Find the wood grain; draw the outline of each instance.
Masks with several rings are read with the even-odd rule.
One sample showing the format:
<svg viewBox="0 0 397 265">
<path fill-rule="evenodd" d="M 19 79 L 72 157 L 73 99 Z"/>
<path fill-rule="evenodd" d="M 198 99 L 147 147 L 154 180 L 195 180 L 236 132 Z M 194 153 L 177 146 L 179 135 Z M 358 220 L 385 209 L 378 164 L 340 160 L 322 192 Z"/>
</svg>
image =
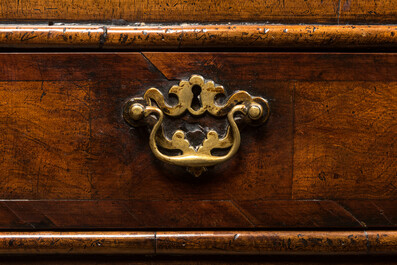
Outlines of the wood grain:
<svg viewBox="0 0 397 265">
<path fill-rule="evenodd" d="M 75 256 L 71 255 L 24 255 L 20 256 L 3 256 L 0 262 L 1 265 L 22 264 L 24 265 L 29 264 L 46 265 L 50 264 L 71 265 L 143 265 L 164 264 L 191 265 L 238 264 L 243 265 L 251 264 L 260 265 L 317 265 L 321 264 L 326 265 L 349 265 L 353 264 L 370 265 L 397 265 L 394 255 L 387 255 L 383 256 L 379 255 L 335 255 L 326 257 L 319 255 L 315 256 L 297 255 L 273 255 L 263 256 L 253 255 L 249 256 L 245 255 L 238 256 L 234 255 L 200 255 L 199 259 L 196 255 L 185 255 L 181 256 L 175 255 L 140 256 L 118 255 L 79 255 Z"/>
<path fill-rule="evenodd" d="M 397 202 L 396 200 L 351 200 L 347 200 L 339 201 L 339 205 L 349 212 L 365 227 L 379 227 L 379 221 L 384 223 L 384 228 L 388 226 L 392 227 L 396 225 L 397 221 L 397 211 L 395 210 Z M 386 220 L 388 224 L 383 222 Z"/>
<path fill-rule="evenodd" d="M 288 198 L 291 192 L 292 134 L 292 107 L 291 100 L 292 86 L 289 82 L 272 83 L 264 82 L 252 83 L 250 92 L 254 94 L 266 91 L 269 98 L 276 99 L 272 105 L 273 116 L 268 123 L 270 127 L 273 125 L 280 130 L 266 130 L 266 126 L 254 131 L 247 131 L 241 151 L 230 163 L 221 165 L 199 180 L 192 178 L 184 169 L 163 165 L 152 156 L 147 141 L 147 135 L 144 131 L 131 129 L 122 119 L 120 112 L 125 101 L 133 96 L 142 94 L 145 89 L 152 86 L 161 88 L 165 91 L 178 81 L 169 82 L 138 53 L 116 56 L 112 54 L 93 56 L 82 54 L 68 55 L 63 58 L 51 54 L 33 55 L 30 60 L 25 55 L 21 55 L 27 63 L 9 63 L 2 66 L 14 71 L 4 71 L 2 78 L 12 73 L 12 78 L 18 80 L 39 79 L 37 75 L 29 73 L 30 69 L 38 74 L 38 63 L 42 68 L 44 79 L 55 80 L 56 86 L 45 82 L 3 83 L 2 98 L 4 104 L 2 117 L 4 126 L 3 134 L 14 139 L 5 141 L 3 145 L 5 155 L 1 169 L 9 180 L 0 188 L 3 198 L 48 199 L 162 199 L 168 200 L 201 198 L 226 200 L 232 197 L 244 199 L 267 198 Z M 263 161 L 255 160 L 258 168 L 247 162 L 252 160 L 257 152 L 268 155 L 268 159 Z M 242 79 L 236 84 L 230 85 L 224 81 L 227 90 L 236 86 L 244 87 L 247 80 Z M 24 146 L 29 146 L 30 155 L 22 152 L 19 157 L 14 155 L 15 150 L 22 150 Z M 258 169 L 265 174 L 273 177 L 263 183 L 261 174 L 257 174 Z M 22 168 L 17 164 L 25 155 L 28 160 L 23 164 L 31 168 Z M 25 120 L 34 120 L 37 124 L 27 123 L 24 127 L 19 123 Z M 62 124 L 77 124 L 68 126 L 67 130 L 59 130 Z M 262 142 L 260 135 L 265 135 L 270 141 Z M 30 110 L 27 116 L 22 110 L 29 106 Z M 72 126 L 85 126 L 85 131 Z M 283 152 L 270 152 L 281 147 Z M 29 100 L 34 100 L 35 104 L 28 104 Z M 86 78 L 91 80 L 77 81 Z M 43 96 L 43 88 L 47 95 Z M 68 157 L 76 156 L 75 160 Z M 211 78 L 218 78 L 215 74 Z M 112 62 L 115 68 L 111 68 Z"/>
<path fill-rule="evenodd" d="M 334 254 L 338 255 L 345 254 L 374 254 L 378 253 L 387 254 L 396 254 L 396 232 L 388 232 L 374 231 L 367 235 L 366 232 L 353 232 L 349 231 L 333 232 L 326 231 L 322 232 L 307 232 L 275 231 L 247 232 L 241 231 L 207 232 L 201 231 L 199 232 L 156 232 L 156 238 L 157 254 L 181 254 L 185 255 L 198 254 L 254 254 L 258 255 L 271 254 L 307 254 L 311 255 L 328 254 Z"/>
<path fill-rule="evenodd" d="M 147 53 L 28 53 L 0 54 L 0 177 L 0 229 L 7 229 L 215 229 L 261 228 L 272 229 L 329 229 L 396 228 L 397 196 L 395 189 L 395 92 L 397 77 L 396 54 L 338 53 Z M 156 87 L 165 92 L 173 85 L 197 73 L 223 85 L 228 93 L 241 89 L 269 99 L 272 113 L 267 125 L 253 129 L 242 129 L 242 144 L 238 154 L 230 161 L 210 169 L 207 173 L 198 179 L 191 176 L 182 168 L 165 165 L 154 158 L 148 147 L 148 130 L 131 128 L 122 119 L 121 112 L 124 102 L 134 96 L 141 96 L 147 88 Z M 198 121 L 210 126 L 218 126 L 216 120 L 206 117 Z M 177 123 L 169 123 L 172 130 Z M 185 121 L 198 122 L 187 117 Z"/>
<path fill-rule="evenodd" d="M 340 13 L 339 17 L 338 22 L 342 24 L 351 22 L 352 21 L 360 21 L 365 24 L 366 23 L 374 21 L 385 24 L 390 23 L 395 23 L 396 14 L 395 13 L 397 9 L 397 4 L 394 0 L 370 1 L 360 0 L 356 1 L 344 0 L 340 0 Z"/>
<path fill-rule="evenodd" d="M 266 1 L 257 0 L 253 1 L 235 0 L 231 1 L 215 0 L 204 0 L 196 2 L 177 0 L 173 1 L 167 0 L 146 1 L 140 0 L 135 1 L 125 0 L 121 1 L 115 0 L 89 0 L 82 2 L 69 0 L 55 1 L 46 1 L 42 0 L 24 1 L 8 0 L 0 6 L 0 20 L 23 21 L 108 21 L 113 21 L 117 23 L 140 22 L 151 23 L 165 22 L 169 23 L 239 21 L 264 21 L 279 22 L 336 23 L 339 11 L 337 0 L 327 1 L 314 0 L 309 2 L 302 0 L 281 2 L 276 0 Z M 377 8 L 381 10 L 390 8 L 390 4 Z M 374 21 L 379 18 L 375 16 Z"/>
<path fill-rule="evenodd" d="M 300 231 L 201 231 L 171 232 L 106 232 L 102 231 L 92 232 L 44 232 L 0 232 L 0 254 L 108 254 L 120 254 L 193 255 L 240 255 L 244 254 L 255 255 L 314 255 L 325 254 L 329 255 L 354 254 L 397 254 L 396 250 L 397 238 L 396 232 L 388 231 L 373 231 L 369 232 L 355 231 L 320 231 L 316 232 Z"/>
<path fill-rule="evenodd" d="M 360 228 L 364 226 L 362 220 L 369 217 L 378 218 L 376 222 L 371 223 L 370 225 L 386 224 L 385 220 L 379 213 L 375 212 L 368 214 L 355 207 L 351 209 L 347 210 L 340 204 L 334 201 L 329 201 L 323 200 L 319 201 L 309 200 L 284 200 L 280 201 L 271 200 L 267 201 L 237 201 L 236 204 L 248 219 L 253 223 L 255 227 L 264 228 L 272 228 L 276 229 L 279 227 L 287 228 L 292 227 L 298 227 L 302 229 L 310 229 L 322 227 L 331 227 L 335 228 L 352 227 Z M 351 214 L 352 210 L 359 212 L 361 218 L 357 219 L 356 215 Z M 363 203 L 369 204 L 368 201 Z"/>
<path fill-rule="evenodd" d="M 184 78 L 195 72 L 199 72 L 203 75 L 208 76 L 214 76 L 218 82 L 227 83 L 231 83 L 234 79 L 248 82 L 240 88 L 235 86 L 235 89 L 245 89 L 252 82 L 287 81 L 291 82 L 300 81 L 317 81 L 321 82 L 328 81 L 348 81 L 352 83 L 359 81 L 397 81 L 396 68 L 395 53 L 312 53 L 296 52 L 258 53 L 220 53 L 204 52 L 200 53 L 194 52 L 172 52 L 168 53 L 158 52 L 144 52 L 145 57 L 168 79 L 177 79 Z M 227 76 L 232 76 L 232 78 L 224 78 Z M 171 55 L 174 60 L 169 60 Z"/>
<path fill-rule="evenodd" d="M 280 1 L 274 0 L 267 1 L 259 0 L 252 1 L 236 0 L 231 1 L 213 0 L 203 0 L 199 2 L 160 0 L 147 2 L 142 0 L 133 1 L 129 0 L 118 1 L 114 0 L 102 0 L 98 1 L 90 0 L 82 2 L 69 0 L 55 1 L 34 0 L 29 1 L 6 0 L 0 7 L 0 20 L 7 21 L 41 21 L 50 22 L 63 21 L 111 22 L 121 24 L 136 22 L 156 23 L 161 22 L 173 23 L 200 22 L 219 22 L 240 21 L 282 23 L 329 23 L 333 24 L 340 23 L 346 24 L 381 23 L 391 24 L 396 22 L 397 5 L 394 0 L 371 1 L 359 0 L 355 1 L 347 0 L 339 1 L 335 0 L 329 1 L 315 0 L 311 1 L 297 0 Z"/>
<path fill-rule="evenodd" d="M 371 199 L 395 199 L 397 194 L 397 159 L 395 140 L 397 135 L 396 115 L 397 111 L 396 92 L 397 82 L 330 82 L 326 83 L 312 82 L 298 82 L 295 86 L 295 127 L 294 184 L 293 197 L 303 199 L 315 198 L 332 199 L 366 198 Z M 397 74 L 395 66 L 389 70 Z"/>
<path fill-rule="evenodd" d="M 89 254 L 155 254 L 155 240 L 153 232 L 10 232 L 0 232 L 0 254 Z"/>
<path fill-rule="evenodd" d="M 263 229 L 289 229 L 293 228 L 310 230 L 323 228 L 344 229 L 354 228 L 377 229 L 381 227 L 392 229 L 397 226 L 396 206 L 397 200 L 360 200 L 331 201 L 321 200 L 289 200 L 235 201 L 199 200 L 193 201 L 125 200 L 63 200 L 45 201 L 9 200 L 0 202 L 0 214 L 2 218 L 0 224 L 1 230 L 40 229 L 138 229 L 188 229 L 192 228 L 231 229 L 241 227 Z"/>
<path fill-rule="evenodd" d="M 1 25 L 0 30 L 0 47 L 15 48 L 84 48 L 127 49 L 143 50 L 154 49 L 225 48 L 313 48 L 329 49 L 334 48 L 395 48 L 397 43 L 397 27 L 392 25 L 347 25 L 343 26 L 331 25 L 283 25 L 261 24 L 246 25 L 241 24 L 213 25 L 198 25 L 190 24 L 168 26 L 164 25 L 158 26 L 111 26 L 107 25 L 99 26 L 73 26 L 69 25 L 59 26 L 27 25 Z"/>
<path fill-rule="evenodd" d="M 31 201 L 11 200 L 0 202 L 1 215 L 0 230 L 12 229 L 16 230 L 25 229 L 139 229 L 185 229 L 194 228 L 229 229 L 241 227 L 249 228 L 282 229 L 296 228 L 303 229 L 336 228 L 340 229 L 392 227 L 396 227 L 395 200 L 388 201 L 388 205 L 378 201 L 353 200 L 348 202 L 291 200 L 242 201 L 196 200 L 177 201 L 141 200 L 57 200 L 51 201 L 37 200 Z"/>
</svg>

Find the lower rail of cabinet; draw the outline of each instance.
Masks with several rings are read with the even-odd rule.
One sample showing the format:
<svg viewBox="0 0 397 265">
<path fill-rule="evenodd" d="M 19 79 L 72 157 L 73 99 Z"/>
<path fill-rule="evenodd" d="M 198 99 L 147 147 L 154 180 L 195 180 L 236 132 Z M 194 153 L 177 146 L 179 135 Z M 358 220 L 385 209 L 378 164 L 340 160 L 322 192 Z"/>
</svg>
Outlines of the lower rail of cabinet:
<svg viewBox="0 0 397 265">
<path fill-rule="evenodd" d="M 176 231 L 146 232 L 142 231 L 136 232 L 123 231 L 57 232 L 51 231 L 29 232 L 0 232 L 0 254 L 111 254 L 115 255 L 122 254 L 153 255 L 222 255 L 226 254 L 239 255 L 319 255 L 323 254 L 330 255 L 359 255 L 371 254 L 392 255 L 397 254 L 397 231 L 379 231 L 374 230 L 370 231 Z"/>
</svg>

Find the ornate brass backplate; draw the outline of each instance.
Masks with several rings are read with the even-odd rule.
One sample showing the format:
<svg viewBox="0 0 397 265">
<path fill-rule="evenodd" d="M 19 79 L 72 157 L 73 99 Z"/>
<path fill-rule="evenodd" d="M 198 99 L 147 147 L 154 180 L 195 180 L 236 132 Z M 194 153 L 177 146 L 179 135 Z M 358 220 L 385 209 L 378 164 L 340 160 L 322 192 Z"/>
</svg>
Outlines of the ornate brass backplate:
<svg viewBox="0 0 397 265">
<path fill-rule="evenodd" d="M 222 105 L 216 104 L 216 96 L 220 94 L 225 95 L 225 89 L 221 86 L 215 85 L 213 81 L 205 80 L 201 75 L 192 75 L 188 81 L 182 81 L 177 85 L 171 87 L 168 94 L 174 94 L 178 99 L 177 104 L 171 106 L 166 102 L 162 93 L 156 88 L 151 88 L 146 91 L 143 98 L 134 98 L 130 100 L 125 104 L 123 112 L 124 119 L 132 126 L 149 125 L 148 117 L 154 115 L 157 119 L 150 133 L 149 142 L 150 147 L 154 155 L 163 162 L 187 167 L 188 171 L 198 177 L 207 167 L 215 165 L 230 159 L 237 152 L 240 145 L 240 133 L 234 117 L 236 113 L 241 113 L 243 121 L 253 125 L 258 125 L 263 123 L 268 119 L 270 112 L 268 101 L 261 97 L 253 97 L 248 93 L 244 91 L 238 91 L 229 97 L 226 103 Z M 181 130 L 176 130 L 171 139 L 166 137 L 162 123 L 165 115 L 172 117 L 182 116 L 187 111 L 194 116 L 200 116 L 207 112 L 216 117 L 224 117 L 226 116 L 229 124 L 225 136 L 221 139 L 215 130 L 208 131 L 206 138 L 199 147 L 194 148 L 185 137 L 185 133 Z M 200 104 L 193 106 L 193 101 L 194 97 L 193 88 L 198 86 L 201 91 L 198 97 Z M 182 153 L 178 155 L 167 155 L 160 151 L 159 146 L 164 149 L 169 150 L 178 150 Z M 215 149 L 228 149 L 227 153 L 223 155 L 215 155 L 211 153 Z"/>
</svg>

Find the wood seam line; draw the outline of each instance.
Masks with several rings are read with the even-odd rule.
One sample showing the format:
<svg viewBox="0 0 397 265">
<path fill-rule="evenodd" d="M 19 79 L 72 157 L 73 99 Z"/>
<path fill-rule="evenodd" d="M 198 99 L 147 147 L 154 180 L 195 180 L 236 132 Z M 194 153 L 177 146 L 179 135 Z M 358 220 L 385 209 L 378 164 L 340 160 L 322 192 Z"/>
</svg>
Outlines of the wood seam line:
<svg viewBox="0 0 397 265">
<path fill-rule="evenodd" d="M 339 0 L 338 3 L 337 18 L 337 23 L 339 26 L 340 22 L 341 8 L 341 0 Z"/>
<path fill-rule="evenodd" d="M 130 232 L 126 231 L 68 232 L 41 231 L 37 232 L 0 232 L 0 254 L 126 254 L 149 255 L 206 255 L 210 254 L 219 255 L 227 254 L 282 255 L 338 255 L 377 254 L 388 255 L 397 254 L 397 231 L 382 231 L 377 231 L 182 231 Z"/>
<path fill-rule="evenodd" d="M 157 254 L 157 232 L 154 232 L 154 254 Z"/>
<path fill-rule="evenodd" d="M 299 81 L 293 80 L 291 81 L 292 85 L 292 130 L 293 130 L 292 137 L 292 148 L 291 167 L 291 190 L 290 199 L 293 200 L 294 198 L 294 177 L 295 157 L 295 135 L 296 131 L 295 122 L 295 99 L 296 83 Z"/>
<path fill-rule="evenodd" d="M 50 47 L 57 48 L 67 47 L 78 48 L 137 49 L 160 49 L 238 47 L 263 48 L 366 48 L 374 47 L 379 48 L 397 48 L 397 25 L 279 25 L 259 24 L 247 25 L 237 24 L 235 25 L 188 25 L 166 26 L 141 26 L 137 27 L 129 26 L 72 26 L 6 25 L 0 26 L 0 47 L 19 48 L 46 48 Z"/>
<path fill-rule="evenodd" d="M 366 230 L 363 231 L 366 239 L 366 241 L 367 252 L 369 255 L 370 251 L 370 246 L 371 248 L 370 240 L 368 234 Z"/>
</svg>

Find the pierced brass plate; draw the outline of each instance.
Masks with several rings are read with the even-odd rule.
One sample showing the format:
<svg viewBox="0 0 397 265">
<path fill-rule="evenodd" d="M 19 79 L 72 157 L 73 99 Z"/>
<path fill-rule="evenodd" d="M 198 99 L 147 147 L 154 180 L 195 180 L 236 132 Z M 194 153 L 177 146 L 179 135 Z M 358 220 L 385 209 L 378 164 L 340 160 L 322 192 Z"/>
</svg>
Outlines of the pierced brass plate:
<svg viewBox="0 0 397 265">
<path fill-rule="evenodd" d="M 146 91 L 143 98 L 134 98 L 130 100 L 125 104 L 123 112 L 124 119 L 132 126 L 136 126 L 149 125 L 148 116 L 156 116 L 156 121 L 151 131 L 149 139 L 149 144 L 152 151 L 155 156 L 162 161 L 170 164 L 187 167 L 188 171 L 197 176 L 206 171 L 206 167 L 215 165 L 223 162 L 229 159 L 238 151 L 240 144 L 240 132 L 235 120 L 235 113 L 241 113 L 244 121 L 252 125 L 259 125 L 265 122 L 269 118 L 270 110 L 267 100 L 261 97 L 253 97 L 245 91 L 238 91 L 229 97 L 225 104 L 219 105 L 215 102 L 216 98 L 219 94 L 225 95 L 225 89 L 221 86 L 216 86 L 213 81 L 205 80 L 201 75 L 194 75 L 187 81 L 182 81 L 177 85 L 170 88 L 169 93 L 177 96 L 178 100 L 177 104 L 171 106 L 166 102 L 162 93 L 156 88 L 151 88 Z M 179 129 L 175 131 L 171 139 L 165 136 L 163 125 L 164 115 L 175 117 L 181 116 L 187 111 L 194 116 L 200 116 L 207 112 L 216 117 L 224 117 L 226 116 L 229 124 L 225 136 L 221 139 L 215 130 L 208 131 L 206 138 L 198 148 L 193 147 L 186 138 L 185 132 Z M 167 155 L 160 151 L 159 146 L 164 149 L 171 150 L 178 150 L 182 153 L 178 155 Z M 213 149 L 229 149 L 225 155 L 212 155 Z M 193 89 L 199 87 L 200 92 L 195 99 Z"/>
</svg>

